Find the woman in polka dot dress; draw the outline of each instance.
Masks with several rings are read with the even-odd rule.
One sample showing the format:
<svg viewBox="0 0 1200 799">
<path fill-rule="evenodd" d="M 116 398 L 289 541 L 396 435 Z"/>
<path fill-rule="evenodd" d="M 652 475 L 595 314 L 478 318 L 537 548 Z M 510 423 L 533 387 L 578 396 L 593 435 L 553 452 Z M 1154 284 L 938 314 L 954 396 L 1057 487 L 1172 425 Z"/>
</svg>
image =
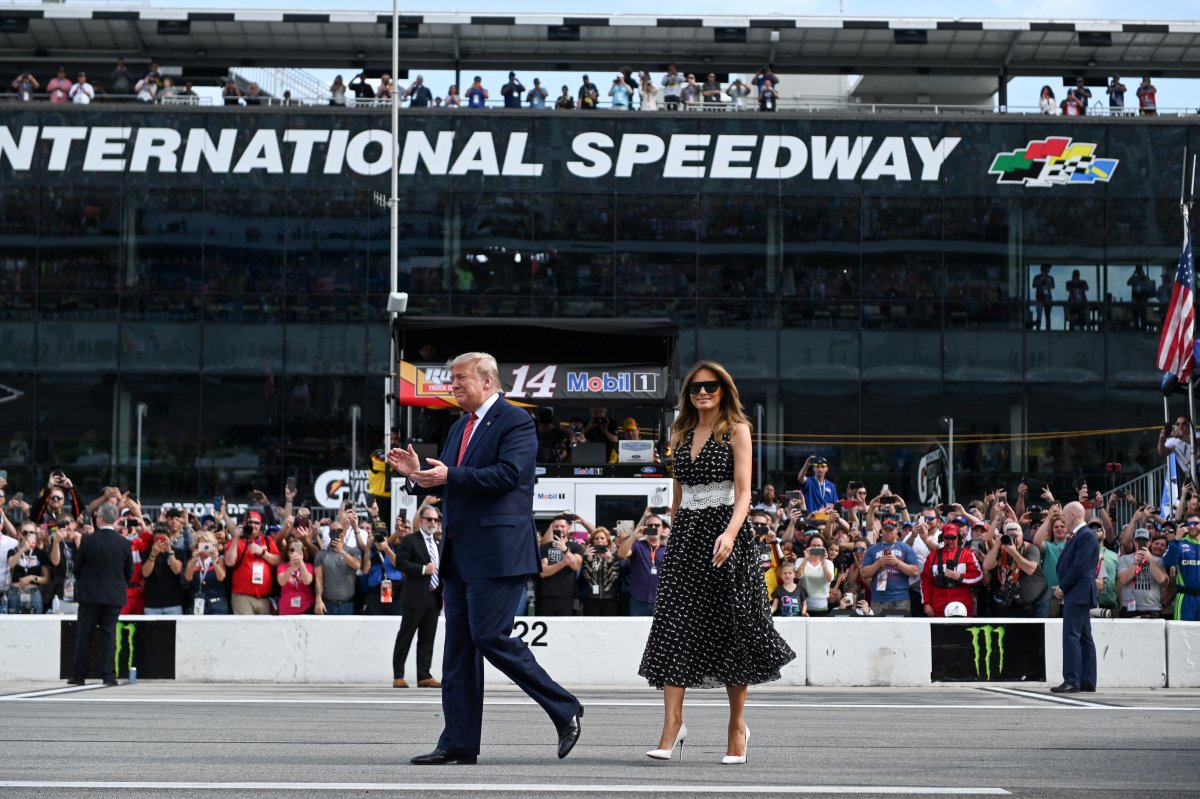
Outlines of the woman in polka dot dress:
<svg viewBox="0 0 1200 799">
<path fill-rule="evenodd" d="M 730 703 L 726 763 L 745 763 L 748 735 L 743 716 L 748 685 L 779 679 L 780 668 L 796 656 L 774 628 L 761 569 L 748 519 L 752 462 L 750 425 L 731 377 L 720 364 L 704 360 L 692 368 L 684 380 L 672 440 L 675 479 L 671 535 L 658 586 L 654 617 L 639 674 L 664 691 L 664 724 L 658 748 L 647 755 L 666 761 L 687 736 L 681 712 L 686 688 L 726 688 Z"/>
</svg>

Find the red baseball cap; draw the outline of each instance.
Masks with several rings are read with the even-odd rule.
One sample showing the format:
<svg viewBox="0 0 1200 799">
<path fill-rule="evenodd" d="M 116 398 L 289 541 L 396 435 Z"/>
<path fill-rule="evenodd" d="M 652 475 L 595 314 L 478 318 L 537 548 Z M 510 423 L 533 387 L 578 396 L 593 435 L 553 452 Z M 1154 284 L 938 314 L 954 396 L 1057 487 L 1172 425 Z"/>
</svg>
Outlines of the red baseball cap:
<svg viewBox="0 0 1200 799">
<path fill-rule="evenodd" d="M 261 514 L 257 511 L 249 511 L 246 516 L 247 520 L 256 520 L 261 522 L 262 518 Z"/>
</svg>

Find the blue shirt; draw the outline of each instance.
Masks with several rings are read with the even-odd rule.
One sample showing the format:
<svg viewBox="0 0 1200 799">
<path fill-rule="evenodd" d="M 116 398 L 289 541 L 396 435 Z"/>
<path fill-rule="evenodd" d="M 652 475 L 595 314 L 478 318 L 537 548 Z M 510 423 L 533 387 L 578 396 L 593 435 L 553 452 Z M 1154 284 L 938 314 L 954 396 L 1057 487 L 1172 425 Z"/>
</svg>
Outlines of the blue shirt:
<svg viewBox="0 0 1200 799">
<path fill-rule="evenodd" d="M 653 548 L 647 540 L 643 539 L 634 542 L 629 555 L 630 575 L 629 595 L 633 598 L 644 603 L 655 603 L 660 572 L 667 548 L 660 543 Z"/>
<path fill-rule="evenodd" d="M 466 91 L 468 106 L 472 108 L 485 108 L 485 93 L 482 87 L 477 87 L 473 85 Z"/>
<path fill-rule="evenodd" d="M 826 479 L 823 484 L 818 482 L 817 477 L 807 476 L 803 486 L 807 510 L 811 513 L 816 512 L 826 505 L 835 504 L 839 501 L 837 490 L 833 481 Z"/>
<path fill-rule="evenodd" d="M 871 588 L 871 602 L 900 602 L 909 600 L 909 577 L 897 568 L 882 567 L 870 578 L 866 578 Z M 898 540 L 891 544 L 880 542 L 869 548 L 863 560 L 863 567 L 868 566 L 881 559 L 885 550 L 892 550 L 899 560 L 914 566 L 918 565 L 918 560 L 914 550 L 907 544 Z M 886 584 L 881 588 L 881 582 L 886 578 Z"/>
</svg>

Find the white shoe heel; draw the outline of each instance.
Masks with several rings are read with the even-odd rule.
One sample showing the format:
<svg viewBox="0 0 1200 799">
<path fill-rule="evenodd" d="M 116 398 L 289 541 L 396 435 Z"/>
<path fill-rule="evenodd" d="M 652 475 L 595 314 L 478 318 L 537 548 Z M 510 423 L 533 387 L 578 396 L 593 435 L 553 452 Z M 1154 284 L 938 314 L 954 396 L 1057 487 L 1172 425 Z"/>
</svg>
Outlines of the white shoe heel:
<svg viewBox="0 0 1200 799">
<path fill-rule="evenodd" d="M 740 756 L 728 755 L 724 756 L 721 762 L 725 765 L 744 764 L 748 761 L 749 741 L 750 731 L 747 725 L 745 728 L 745 754 Z"/>
<path fill-rule="evenodd" d="M 656 749 L 645 752 L 649 758 L 659 760 L 671 760 L 676 745 L 678 745 L 680 763 L 683 759 L 683 745 L 687 735 L 687 728 L 682 724 L 671 747 L 667 749 Z"/>
</svg>

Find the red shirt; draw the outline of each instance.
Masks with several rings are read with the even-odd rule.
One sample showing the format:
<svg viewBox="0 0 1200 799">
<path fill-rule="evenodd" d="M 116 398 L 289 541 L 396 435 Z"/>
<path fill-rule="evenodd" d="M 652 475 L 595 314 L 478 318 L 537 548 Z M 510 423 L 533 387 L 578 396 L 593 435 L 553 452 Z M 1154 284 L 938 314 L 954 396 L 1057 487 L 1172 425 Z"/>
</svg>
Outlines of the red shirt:
<svg viewBox="0 0 1200 799">
<path fill-rule="evenodd" d="M 308 613 L 315 603 L 315 581 L 305 585 L 299 572 L 294 572 L 291 562 L 284 562 L 277 565 L 276 574 L 287 574 L 289 578 L 282 587 L 279 602 L 279 615 L 296 615 Z M 304 562 L 303 566 L 311 576 L 314 572 L 313 565 Z"/>
<path fill-rule="evenodd" d="M 275 569 L 268 563 L 248 550 L 246 538 L 239 538 L 229 544 L 229 546 L 237 546 L 237 564 L 233 572 L 232 583 L 232 593 L 260 597 L 265 597 L 271 595 Z M 264 545 L 270 554 L 278 554 L 278 549 L 273 538 L 261 535 L 248 540 Z M 260 564 L 256 570 L 255 564 Z"/>
</svg>

